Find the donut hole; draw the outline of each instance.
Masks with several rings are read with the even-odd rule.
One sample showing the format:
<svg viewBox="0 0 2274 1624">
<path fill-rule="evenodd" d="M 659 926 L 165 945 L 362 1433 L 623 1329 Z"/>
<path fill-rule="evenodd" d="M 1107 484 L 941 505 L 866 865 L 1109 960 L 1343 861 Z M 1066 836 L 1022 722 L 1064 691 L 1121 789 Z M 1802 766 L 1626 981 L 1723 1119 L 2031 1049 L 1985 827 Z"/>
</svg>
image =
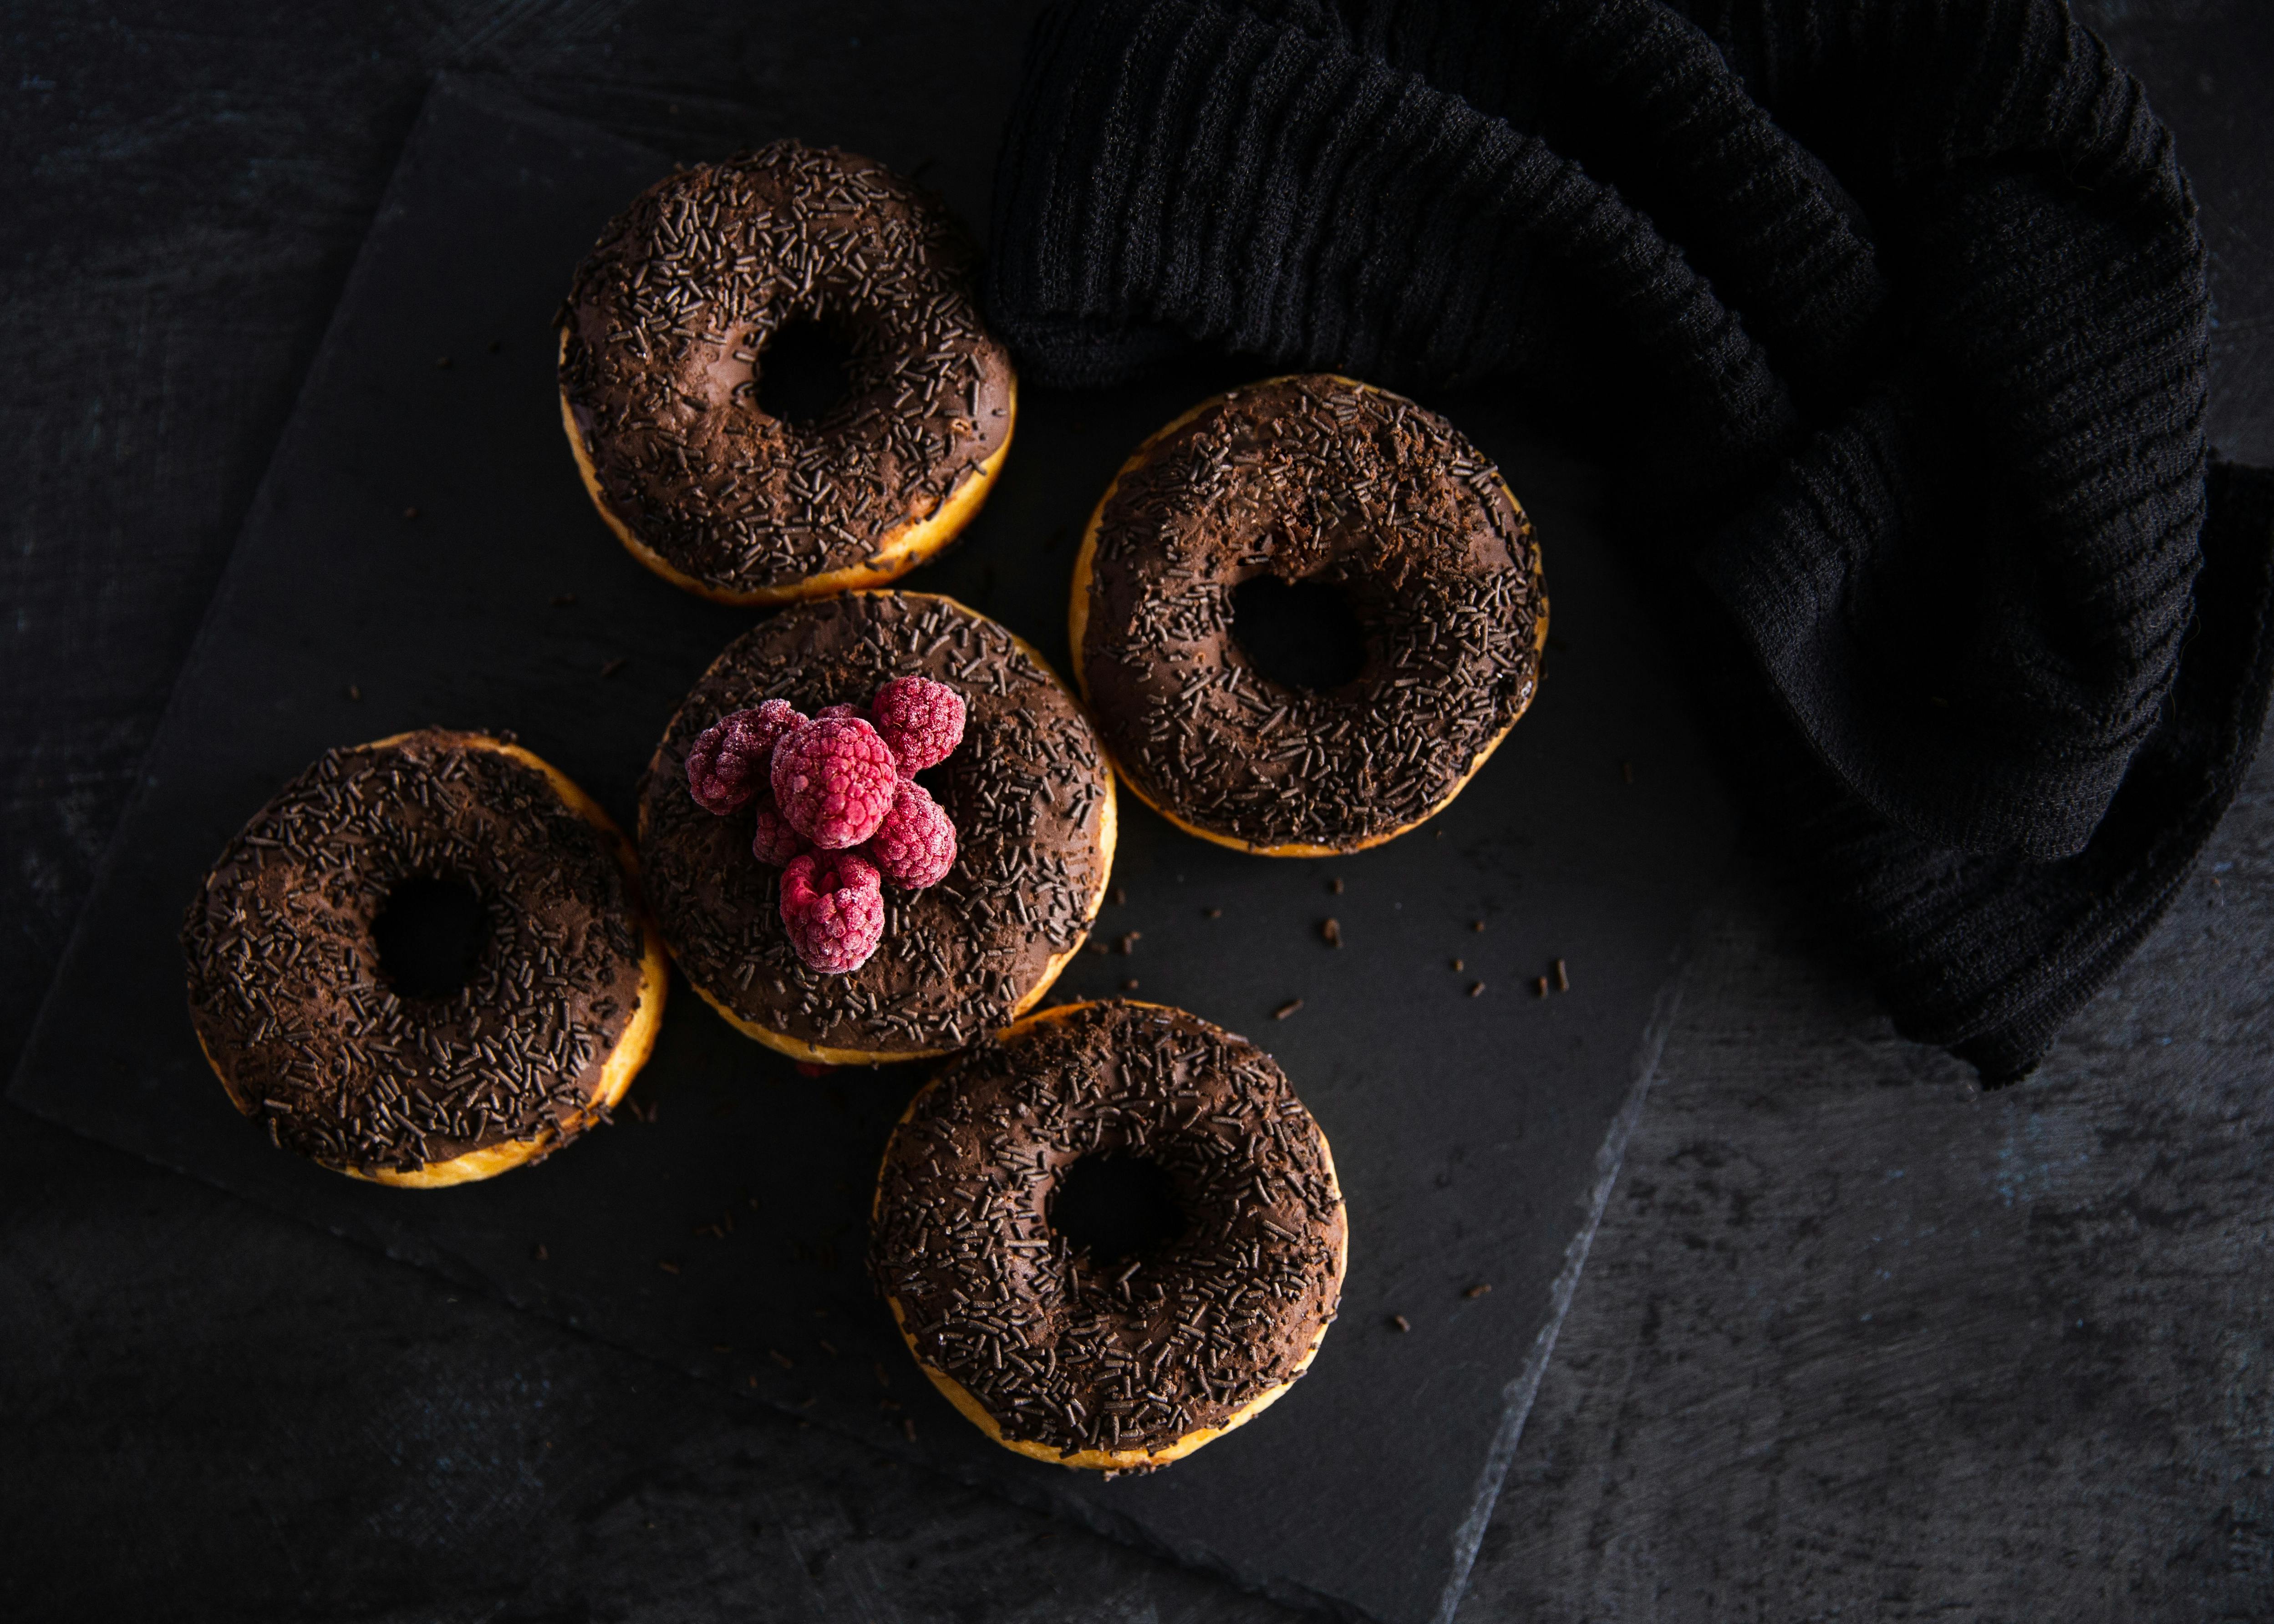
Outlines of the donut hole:
<svg viewBox="0 0 2274 1624">
<path fill-rule="evenodd" d="M 1178 1238 L 1187 1223 L 1170 1175 L 1150 1158 L 1103 1153 L 1082 1156 L 1062 1174 L 1046 1212 L 1048 1222 L 1075 1253 L 1086 1253 L 1092 1267 L 1103 1267 L 1152 1252 Z"/>
<path fill-rule="evenodd" d="M 1355 681 L 1364 669 L 1367 656 L 1365 627 L 1342 585 L 1316 576 L 1292 582 L 1264 573 L 1240 583 L 1231 592 L 1231 637 L 1251 666 L 1267 680 L 1294 689 L 1321 693 Z"/>
<path fill-rule="evenodd" d="M 794 427 L 811 426 L 848 399 L 854 389 L 855 350 L 849 334 L 826 320 L 798 319 L 782 325 L 764 343 L 756 365 L 756 400 L 762 411 Z"/>
<path fill-rule="evenodd" d="M 467 987 L 492 933 L 489 912 L 479 893 L 466 881 L 452 876 L 421 875 L 404 879 L 390 891 L 371 926 L 380 974 L 399 996 L 412 999 L 448 997 Z"/>
</svg>

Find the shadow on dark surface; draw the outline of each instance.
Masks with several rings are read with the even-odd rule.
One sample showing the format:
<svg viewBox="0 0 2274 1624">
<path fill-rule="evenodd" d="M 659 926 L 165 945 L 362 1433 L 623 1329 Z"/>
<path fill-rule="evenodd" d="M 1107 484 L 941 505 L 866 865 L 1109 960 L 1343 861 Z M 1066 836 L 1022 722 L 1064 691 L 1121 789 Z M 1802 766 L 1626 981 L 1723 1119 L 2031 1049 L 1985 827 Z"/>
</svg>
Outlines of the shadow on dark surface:
<svg viewBox="0 0 2274 1624">
<path fill-rule="evenodd" d="M 492 934 L 489 911 L 474 886 L 455 876 L 416 876 L 398 885 L 388 897 L 371 921 L 380 974 L 406 999 L 446 998 L 460 991 L 470 981 Z"/>
<path fill-rule="evenodd" d="M 834 325 L 802 319 L 785 324 L 761 350 L 757 365 L 756 403 L 760 410 L 798 428 L 810 427 L 847 400 L 853 387 L 855 352 L 851 340 Z"/>
<path fill-rule="evenodd" d="M 1261 675 L 1283 686 L 1315 692 L 1333 689 L 1359 678 L 1367 660 L 1366 630 L 1346 592 L 1336 583 L 1314 578 L 1292 582 L 1265 573 L 1241 583 L 1232 592 L 1232 635 L 1239 650 Z"/>
<path fill-rule="evenodd" d="M 1096 1268 L 1103 1268 L 1150 1252 L 1178 1239 L 1187 1229 L 1186 1219 L 1169 1175 L 1156 1162 L 1143 1156 L 1091 1154 L 1074 1162 L 1062 1176 L 1046 1214 L 1050 1227 Z"/>
</svg>

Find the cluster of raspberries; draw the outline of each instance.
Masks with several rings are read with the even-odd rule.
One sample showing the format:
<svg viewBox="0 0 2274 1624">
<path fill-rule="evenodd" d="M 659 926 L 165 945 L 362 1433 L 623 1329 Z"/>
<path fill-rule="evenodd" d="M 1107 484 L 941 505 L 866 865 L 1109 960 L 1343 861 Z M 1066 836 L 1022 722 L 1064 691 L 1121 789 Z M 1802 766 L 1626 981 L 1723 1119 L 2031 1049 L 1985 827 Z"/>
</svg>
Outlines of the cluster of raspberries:
<svg viewBox="0 0 2274 1624">
<path fill-rule="evenodd" d="M 753 853 L 760 861 L 783 868 L 779 911 L 800 961 L 819 974 L 847 974 L 861 966 L 877 949 L 884 927 L 883 879 L 909 890 L 922 890 L 943 879 L 956 860 L 956 834 L 949 816 L 912 775 L 946 759 L 960 743 L 967 717 L 964 701 L 953 688 L 929 679 L 903 676 L 878 688 L 865 714 L 855 704 L 832 704 L 809 719 L 779 698 L 726 716 L 700 735 L 686 759 L 690 793 L 704 809 L 722 816 L 757 801 Z"/>
</svg>

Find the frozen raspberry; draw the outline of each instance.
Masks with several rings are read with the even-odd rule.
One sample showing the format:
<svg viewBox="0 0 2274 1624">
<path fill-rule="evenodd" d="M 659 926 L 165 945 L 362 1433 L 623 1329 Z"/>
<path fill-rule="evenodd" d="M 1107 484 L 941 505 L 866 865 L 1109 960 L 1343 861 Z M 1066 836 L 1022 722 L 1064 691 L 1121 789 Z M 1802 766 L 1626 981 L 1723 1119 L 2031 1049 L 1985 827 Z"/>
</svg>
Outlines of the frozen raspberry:
<svg viewBox="0 0 2274 1624">
<path fill-rule="evenodd" d="M 777 867 L 786 866 L 790 861 L 811 849 L 809 842 L 787 823 L 769 795 L 758 803 L 752 853 L 760 861 Z"/>
<path fill-rule="evenodd" d="M 690 793 L 697 804 L 713 814 L 725 815 L 742 807 L 766 788 L 772 752 L 780 739 L 807 720 L 785 701 L 777 699 L 729 714 L 702 733 L 689 753 L 686 765 Z"/>
<path fill-rule="evenodd" d="M 848 718 L 830 718 L 811 721 L 782 740 L 772 756 L 771 782 L 778 808 L 791 826 L 825 851 L 856 846 L 871 835 L 892 805 L 899 772 L 892 753 L 868 722 Z"/>
<path fill-rule="evenodd" d="M 847 703 L 840 703 L 825 707 L 817 712 L 814 719 L 834 718 L 869 720 L 867 714 L 857 705 Z"/>
<path fill-rule="evenodd" d="M 847 974 L 866 962 L 882 939 L 885 909 L 877 868 L 856 853 L 834 851 L 797 855 L 785 867 L 780 883 L 780 914 L 798 958 L 808 968 L 825 974 Z"/>
<path fill-rule="evenodd" d="M 892 807 L 866 846 L 866 853 L 885 878 L 906 889 L 921 890 L 938 883 L 953 865 L 957 852 L 955 830 L 948 816 L 922 786 L 912 779 L 902 778 Z"/>
<path fill-rule="evenodd" d="M 903 774 L 911 775 L 946 759 L 962 741 L 967 710 L 960 695 L 948 686 L 923 677 L 902 677 L 884 683 L 872 698 L 870 712 L 875 727 L 893 751 Z"/>
</svg>

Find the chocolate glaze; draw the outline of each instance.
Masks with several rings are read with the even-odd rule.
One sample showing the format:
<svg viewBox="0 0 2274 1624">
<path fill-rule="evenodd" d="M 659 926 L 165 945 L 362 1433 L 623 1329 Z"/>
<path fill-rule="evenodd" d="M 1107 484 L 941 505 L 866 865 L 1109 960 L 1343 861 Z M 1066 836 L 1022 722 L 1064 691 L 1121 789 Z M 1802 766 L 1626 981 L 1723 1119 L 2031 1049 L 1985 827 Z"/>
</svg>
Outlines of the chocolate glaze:
<svg viewBox="0 0 2274 1624">
<path fill-rule="evenodd" d="M 672 720 L 642 783 L 638 835 L 648 896 L 665 940 L 691 981 L 747 1021 L 825 1048 L 908 1056 L 963 1046 L 1005 1025 L 1055 956 L 1077 946 L 1092 920 L 1106 877 L 1103 831 L 1109 771 L 1089 726 L 1071 697 L 1000 626 L 944 598 L 875 591 L 788 606 L 733 643 L 704 674 Z M 917 775 L 956 824 L 958 860 L 941 883 L 914 894 L 887 883 L 885 933 L 874 956 L 849 975 L 820 975 L 799 963 L 779 916 L 779 871 L 751 855 L 756 804 L 723 817 L 702 810 L 686 787 L 685 756 L 701 732 L 728 712 L 780 696 L 809 716 L 832 703 L 865 703 L 886 679 L 925 675 L 955 687 L 968 705 L 965 740 L 946 763 Z"/>
<path fill-rule="evenodd" d="M 331 750 L 285 786 L 224 849 L 188 910 L 182 934 L 192 1023 L 241 1109 L 264 1121 L 276 1142 L 334 1168 L 410 1171 L 480 1148 L 574 1126 L 599 1088 L 606 1063 L 639 1004 L 644 947 L 632 890 L 608 837 L 564 802 L 543 771 L 464 735 L 431 728 L 388 743 Z M 482 898 L 490 934 L 464 989 L 448 998 L 400 997 L 381 972 L 371 925 L 395 887 L 417 876 L 463 881 Z"/>
<path fill-rule="evenodd" d="M 870 1261 L 877 1288 L 898 1304 L 919 1358 L 963 1386 L 1009 1439 L 1060 1451 L 1163 1449 L 1193 1430 L 1221 1426 L 1240 1407 L 1298 1375 L 1338 1304 L 1347 1222 L 1322 1136 L 1274 1061 L 1249 1042 L 1183 1011 L 1115 1001 L 1050 1012 L 948 1064 L 892 1137 L 880 1173 Z M 1186 1222 L 1179 1236 L 1130 1260 L 1098 1267 L 1050 1228 L 1050 1203 L 1064 1171 L 1084 1154 L 1144 1155 L 1169 1176 Z"/>
<path fill-rule="evenodd" d="M 783 140 L 728 162 L 681 171 L 648 190 L 607 227 L 575 275 L 562 315 L 561 387 L 609 508 L 642 541 L 682 573 L 714 588 L 745 594 L 862 563 L 895 530 L 930 514 L 1007 440 L 1012 372 L 1006 352 L 984 332 L 970 292 L 971 245 L 937 202 L 868 159 Z M 756 402 L 765 346 L 788 321 L 825 321 L 852 345 L 848 397 L 809 426 L 769 417 Z"/>
<path fill-rule="evenodd" d="M 1328 375 L 1282 378 L 1224 395 L 1151 444 L 1120 477 L 1097 515 L 1081 659 L 1085 690 L 1114 760 L 1156 803 L 1196 826 L 1260 846 L 1302 843 L 1348 850 L 1413 823 L 1438 807 L 1530 702 L 1538 680 L 1545 598 L 1532 530 L 1491 463 L 1443 419 L 1397 396 Z M 1366 664 L 1351 682 L 1321 694 L 1284 687 L 1259 674 L 1231 636 L 1231 594 L 1240 583 L 1263 573 L 1338 585 L 1366 628 Z"/>
</svg>

